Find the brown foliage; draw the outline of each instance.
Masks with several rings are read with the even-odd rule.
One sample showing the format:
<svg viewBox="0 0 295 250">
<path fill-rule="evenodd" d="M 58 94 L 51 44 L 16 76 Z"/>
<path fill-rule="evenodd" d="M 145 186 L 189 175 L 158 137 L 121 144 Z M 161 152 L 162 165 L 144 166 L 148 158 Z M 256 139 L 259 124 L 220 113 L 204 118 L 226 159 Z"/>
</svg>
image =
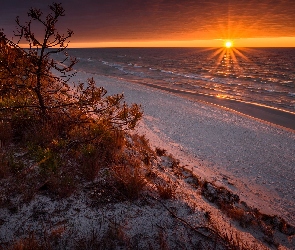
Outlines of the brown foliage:
<svg viewBox="0 0 295 250">
<path fill-rule="evenodd" d="M 156 184 L 156 187 L 159 194 L 160 198 L 165 199 L 171 199 L 175 197 L 176 185 L 176 184 L 171 181 L 173 180 L 169 180 L 165 182 L 163 181 L 160 183 Z"/>
<path fill-rule="evenodd" d="M 6 38 L 5 34 L 0 30 L 0 148 L 12 142 L 17 143 L 16 145 L 26 149 L 29 154 L 27 160 L 33 160 L 38 166 L 38 171 L 34 171 L 41 183 L 35 185 L 29 190 L 37 190 L 41 187 L 60 196 L 69 196 L 74 189 L 73 185 L 75 178 L 93 180 L 102 166 L 115 165 L 117 158 L 125 144 L 125 130 L 133 129 L 142 116 L 141 108 L 138 104 L 126 105 L 123 94 L 108 95 L 106 89 L 96 86 L 94 79 L 88 79 L 86 83 L 75 83 L 72 87 L 68 83 L 72 68 L 76 62 L 76 58 L 69 58 L 66 52 L 68 38 L 72 36 L 73 32 L 69 30 L 64 36 L 56 30 L 56 24 L 60 17 L 64 16 L 64 10 L 61 5 L 53 3 L 50 7 L 51 13 L 44 17 L 39 9 L 30 9 L 28 13 L 29 21 L 23 24 L 17 17 L 16 21 L 18 28 L 16 35 L 19 39 L 28 42 L 29 49 L 23 50 L 17 44 Z M 24 166 L 1 156 L 0 163 L 0 177 L 4 177 L 9 174 L 20 175 L 25 175 Z M 40 38 L 34 34 L 31 24 L 35 22 L 44 27 L 44 36 Z M 65 60 L 61 63 L 50 58 L 55 53 L 64 53 Z M 57 73 L 53 75 L 52 70 Z M 126 189 L 129 186 L 125 183 Z"/>
<path fill-rule="evenodd" d="M 37 240 L 34 234 L 35 233 L 30 233 L 30 235 L 26 238 L 20 240 L 15 243 L 10 249 L 13 250 L 41 250 L 48 249 L 50 248 L 46 248 L 45 245 L 41 244 L 39 240 Z"/>
<path fill-rule="evenodd" d="M 116 186 L 121 193 L 125 196 L 130 199 L 137 199 L 147 183 L 143 175 L 141 174 L 140 169 L 138 165 L 134 164 L 133 166 L 118 166 L 113 168 L 112 173 L 115 179 L 116 185 Z"/>
<path fill-rule="evenodd" d="M 128 106 L 123 100 L 123 95 L 117 94 L 118 95 L 107 96 L 107 91 L 101 87 L 97 87 L 94 79 L 88 79 L 87 83 L 78 83 L 75 87 L 71 87 L 66 83 L 73 74 L 69 74 L 77 59 L 71 58 L 68 66 L 61 66 L 60 62 L 54 60 L 50 58 L 51 54 L 65 52 L 65 58 L 63 65 L 69 57 L 65 51 L 67 47 L 66 41 L 74 33 L 68 29 L 67 35 L 61 35 L 56 29 L 56 24 L 60 17 L 64 16 L 64 10 L 60 4 L 53 3 L 50 7 L 51 13 L 44 18 L 41 11 L 37 9 L 30 9 L 28 15 L 31 20 L 22 25 L 18 17 L 16 21 L 19 28 L 16 33 L 20 40 L 25 39 L 29 44 L 29 50 L 24 50 L 7 38 L 3 32 L 0 32 L 0 56 L 1 60 L 0 69 L 0 92 L 1 96 L 0 101 L 0 121 L 14 121 L 13 129 L 16 130 L 20 127 L 28 128 L 32 126 L 39 126 L 39 130 L 43 128 L 44 124 L 54 123 L 58 120 L 69 129 L 75 126 L 100 122 L 117 128 L 130 129 L 134 128 L 142 114 L 139 106 L 135 104 Z M 43 39 L 38 40 L 37 35 L 34 34 L 31 28 L 31 22 L 36 22 L 40 24 L 44 27 L 44 35 Z M 53 69 L 60 73 L 61 77 L 51 73 Z"/>
</svg>

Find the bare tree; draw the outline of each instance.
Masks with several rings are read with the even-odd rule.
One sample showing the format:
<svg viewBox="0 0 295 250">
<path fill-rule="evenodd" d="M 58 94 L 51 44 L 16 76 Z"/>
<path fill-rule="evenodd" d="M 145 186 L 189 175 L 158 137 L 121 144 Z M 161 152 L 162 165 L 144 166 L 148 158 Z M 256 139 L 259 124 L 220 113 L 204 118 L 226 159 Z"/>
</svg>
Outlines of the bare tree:
<svg viewBox="0 0 295 250">
<path fill-rule="evenodd" d="M 71 37 L 73 33 L 73 30 L 68 30 L 66 35 L 59 33 L 56 28 L 56 25 L 60 17 L 64 16 L 65 11 L 61 4 L 55 3 L 49 6 L 51 13 L 44 17 L 40 9 L 31 8 L 28 13 L 28 15 L 31 19 L 24 24 L 21 24 L 19 17 L 16 18 L 16 22 L 18 26 L 15 36 L 19 37 L 18 44 L 23 38 L 29 43 L 28 57 L 34 67 L 30 67 L 31 73 L 35 79 L 30 79 L 33 80 L 32 89 L 35 93 L 38 99 L 39 105 L 43 115 L 45 115 L 48 108 L 45 101 L 44 89 L 48 90 L 48 88 L 44 88 L 45 83 L 48 78 L 52 78 L 51 70 L 54 69 L 61 73 L 65 76 L 66 73 L 72 70 L 73 65 L 77 62 L 75 58 L 70 58 L 70 63 L 67 67 L 64 62 L 69 59 L 66 52 L 64 61 L 60 65 L 57 61 L 50 59 L 50 55 L 53 54 L 64 52 L 68 45 L 67 39 Z M 39 38 L 35 35 L 31 28 L 32 21 L 36 21 L 43 26 L 44 33 L 43 37 Z M 60 82 L 61 78 L 55 78 L 55 80 Z M 52 92 L 58 91 L 59 87 Z M 62 81 L 64 85 L 67 81 Z"/>
<path fill-rule="evenodd" d="M 86 83 L 79 83 L 73 88 L 67 83 L 71 76 L 72 68 L 77 60 L 68 56 L 66 49 L 68 46 L 68 39 L 73 35 L 73 31 L 68 30 L 66 35 L 61 35 L 57 30 L 56 25 L 60 17 L 64 16 L 64 10 L 61 4 L 54 3 L 48 7 L 52 10 L 48 15 L 44 16 L 40 9 L 31 8 L 28 13 L 30 20 L 23 25 L 17 16 L 16 21 L 18 28 L 14 35 L 18 38 L 18 42 L 14 43 L 6 37 L 2 30 L 0 33 L 0 57 L 2 57 L 0 67 L 1 71 L 0 76 L 1 81 L 0 86 L 0 95 L 5 98 L 0 101 L 0 114 L 12 115 L 12 113 L 26 110 L 33 113 L 37 111 L 39 118 L 47 120 L 54 119 L 65 119 L 68 125 L 80 123 L 91 123 L 101 121 L 112 124 L 118 127 L 133 128 L 142 115 L 140 107 L 135 104 L 129 106 L 123 102 L 123 95 L 117 95 L 107 96 L 107 91 L 101 87 L 97 87 L 93 79 L 89 79 Z M 32 22 L 36 22 L 44 28 L 43 36 L 35 35 L 32 29 Z M 64 53 L 64 60 L 58 61 L 52 59 L 51 54 Z M 29 44 L 29 48 L 26 50 L 19 48 L 18 44 L 24 39 Z M 53 71 L 61 73 L 61 77 L 53 73 Z"/>
</svg>

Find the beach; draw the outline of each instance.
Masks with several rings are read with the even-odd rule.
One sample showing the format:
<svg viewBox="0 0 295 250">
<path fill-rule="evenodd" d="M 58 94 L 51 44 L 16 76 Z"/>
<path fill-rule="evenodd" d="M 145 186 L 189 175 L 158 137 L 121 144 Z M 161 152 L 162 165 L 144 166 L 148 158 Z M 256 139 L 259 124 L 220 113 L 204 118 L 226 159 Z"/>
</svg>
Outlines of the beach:
<svg viewBox="0 0 295 250">
<path fill-rule="evenodd" d="M 258 119 L 262 121 L 272 123 L 270 124 L 281 126 L 284 128 L 290 129 L 295 131 L 295 113 L 290 111 L 286 111 L 275 108 L 269 106 L 263 105 L 256 103 L 256 104 L 243 101 L 234 100 L 229 98 L 224 97 L 220 97 L 212 95 L 207 95 L 201 94 L 196 91 L 185 90 L 172 86 L 168 87 L 164 85 L 154 84 L 147 84 L 140 82 L 136 82 L 143 85 L 170 92 L 191 100 L 205 103 L 218 106 L 218 107 L 228 109 L 232 111 L 240 113 L 241 115 L 245 115 L 251 118 Z"/>
<path fill-rule="evenodd" d="M 1 184 L 1 197 L 3 205 L 0 209 L 0 248 L 18 244 L 25 244 L 29 239 L 37 245 L 36 238 L 42 244 L 54 245 L 59 248 L 68 249 L 114 249 L 118 246 L 123 249 L 157 249 L 163 245 L 170 249 L 294 249 L 295 243 L 294 209 L 295 205 L 294 186 L 295 135 L 292 129 L 273 124 L 269 121 L 263 121 L 261 115 L 256 118 L 222 105 L 222 98 L 218 104 L 183 94 L 173 90 L 148 86 L 116 77 L 78 72 L 71 80 L 76 86 L 91 77 L 96 81 L 96 85 L 104 87 L 110 95 L 123 93 L 128 104 L 135 103 L 141 105 L 144 116 L 134 130 L 129 130 L 122 139 L 124 148 L 119 147 L 116 156 L 118 160 L 109 165 L 105 161 L 94 174 L 94 179 L 81 179 L 76 175 L 74 181 L 57 183 L 38 177 L 39 171 L 38 165 L 27 159 L 27 150 L 14 148 L 15 159 L 23 159 L 29 165 L 21 173 L 25 174 L 24 182 L 20 184 L 19 178 L 3 178 Z M 71 170 L 83 171 L 83 165 L 73 163 Z M 136 192 L 137 196 L 127 196 Z M 102 152 L 107 150 L 104 146 Z"/>
<path fill-rule="evenodd" d="M 90 1 L 81 6 L 72 1 L 51 4 L 39 3 L 34 7 L 20 1 L 3 4 L 2 26 L 0 33 L 0 249 L 142 249 L 295 250 L 295 43 L 294 22 L 295 4 L 290 1 L 261 1 L 254 5 L 239 2 L 203 1 L 138 1 L 125 4 L 120 1 Z M 14 13 L 19 13 L 15 20 L 16 30 L 12 30 L 8 21 Z M 78 36 L 72 40 L 74 31 Z"/>
<path fill-rule="evenodd" d="M 152 146 L 165 148 L 169 151 L 185 165 L 203 178 L 225 187 L 239 195 L 241 200 L 267 214 L 278 215 L 287 220 L 291 224 L 295 225 L 295 176 L 294 172 L 295 158 L 295 134 L 293 130 L 262 121 L 222 107 L 194 100 L 169 92 L 118 79 L 103 76 L 78 73 L 72 81 L 85 81 L 87 77 L 93 77 L 97 85 L 105 87 L 109 94 L 124 93 L 127 103 L 137 103 L 143 106 L 144 117 L 137 129 L 138 133 L 145 134 Z"/>
</svg>

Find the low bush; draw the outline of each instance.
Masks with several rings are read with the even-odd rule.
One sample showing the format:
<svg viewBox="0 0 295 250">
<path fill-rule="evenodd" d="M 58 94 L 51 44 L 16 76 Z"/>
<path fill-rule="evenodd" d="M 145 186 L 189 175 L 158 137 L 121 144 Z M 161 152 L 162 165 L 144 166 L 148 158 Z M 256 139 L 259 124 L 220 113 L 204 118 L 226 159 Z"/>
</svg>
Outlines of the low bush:
<svg viewBox="0 0 295 250">
<path fill-rule="evenodd" d="M 96 86 L 95 81 L 91 78 L 84 83 L 80 82 L 69 86 L 68 81 L 72 75 L 71 70 L 77 60 L 68 56 L 66 52 L 68 38 L 72 36 L 73 32 L 68 30 L 66 35 L 61 35 L 56 29 L 56 24 L 60 17 L 64 16 L 64 10 L 61 4 L 53 3 L 50 7 L 51 13 L 44 17 L 41 10 L 31 8 L 28 13 L 29 21 L 23 24 L 16 18 L 18 29 L 16 33 L 20 41 L 25 40 L 29 45 L 29 49 L 25 50 L 21 48 L 11 40 L 7 39 L 4 33 L 0 30 L 0 148 L 11 143 L 24 150 L 28 150 L 30 159 L 26 159 L 28 163 L 31 159 L 38 164 L 38 168 L 41 175 L 40 179 L 52 187 L 66 184 L 71 186 L 72 176 L 92 180 L 96 177 L 101 166 L 116 165 L 121 151 L 125 146 L 125 131 L 134 128 L 142 116 L 141 107 L 136 104 L 126 105 L 123 94 L 108 95 L 106 89 Z M 19 172 L 25 167 L 20 163 L 6 157 L 0 157 L 0 177 L 7 174 L 7 168 L 13 172 Z M 44 40 L 35 34 L 31 28 L 31 22 L 44 27 Z M 63 64 L 52 59 L 51 55 L 56 53 L 65 54 L 65 59 Z M 58 73 L 53 75 L 53 70 Z M 60 78 L 57 74 L 61 74 Z"/>
<path fill-rule="evenodd" d="M 135 199 L 139 198 L 140 193 L 142 192 L 147 183 L 137 163 L 133 164 L 135 165 L 127 166 L 118 166 L 113 168 L 112 173 L 113 176 L 115 180 L 115 185 L 119 192 L 129 199 Z"/>
<path fill-rule="evenodd" d="M 162 181 L 156 184 L 157 191 L 158 191 L 160 198 L 165 199 L 171 199 L 175 197 L 176 185 L 170 180 L 166 181 Z"/>
<path fill-rule="evenodd" d="M 160 156 L 161 156 L 165 155 L 167 151 L 164 149 L 163 149 L 156 147 L 156 149 L 155 150 L 157 155 Z"/>
</svg>

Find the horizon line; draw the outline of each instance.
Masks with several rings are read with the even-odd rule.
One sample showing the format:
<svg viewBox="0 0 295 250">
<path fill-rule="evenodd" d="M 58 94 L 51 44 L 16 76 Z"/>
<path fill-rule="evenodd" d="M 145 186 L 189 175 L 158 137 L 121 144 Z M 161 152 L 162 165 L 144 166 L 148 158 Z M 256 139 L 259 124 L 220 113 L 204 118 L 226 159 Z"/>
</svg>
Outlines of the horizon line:
<svg viewBox="0 0 295 250">
<path fill-rule="evenodd" d="M 225 39 L 189 40 L 170 40 L 136 41 L 132 40 L 128 41 L 127 40 L 123 41 L 91 41 L 87 42 L 69 41 L 68 48 L 146 48 L 144 47 L 150 48 L 154 47 L 155 48 L 180 48 L 184 47 L 199 48 L 218 48 L 225 47 L 225 42 L 230 40 L 233 44 L 233 48 L 290 48 L 295 47 L 295 37 L 272 37 L 270 38 L 241 38 L 237 39 L 233 38 Z M 19 44 L 20 47 L 29 47 L 28 44 L 23 44 Z"/>
</svg>

